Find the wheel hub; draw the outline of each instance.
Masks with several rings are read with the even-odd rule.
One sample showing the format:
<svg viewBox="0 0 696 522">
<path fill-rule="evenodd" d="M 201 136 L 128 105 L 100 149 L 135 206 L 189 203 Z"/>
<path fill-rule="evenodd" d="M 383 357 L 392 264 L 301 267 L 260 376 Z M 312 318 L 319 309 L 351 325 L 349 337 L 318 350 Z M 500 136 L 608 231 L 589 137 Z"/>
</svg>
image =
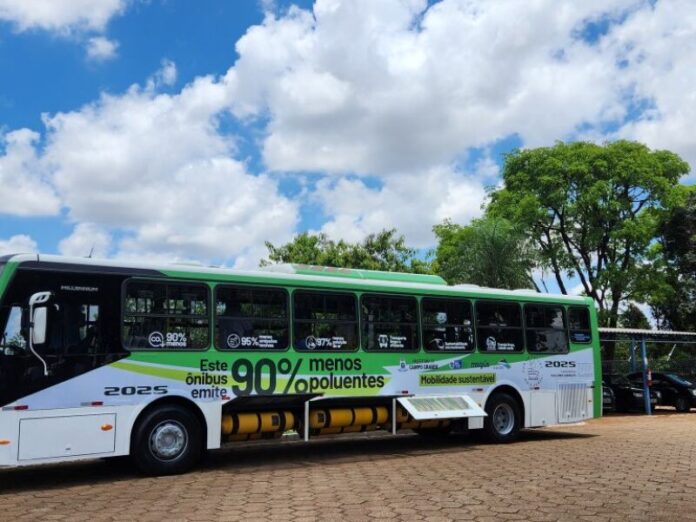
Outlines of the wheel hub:
<svg viewBox="0 0 696 522">
<path fill-rule="evenodd" d="M 497 433 L 501 435 L 507 435 L 513 431 L 515 420 L 514 411 L 510 405 L 504 403 L 496 406 L 492 418 L 493 425 Z"/>
<path fill-rule="evenodd" d="M 186 448 L 188 443 L 188 439 L 186 431 L 180 423 L 173 421 L 165 421 L 156 426 L 151 435 L 150 440 L 150 447 L 154 456 L 161 460 L 171 460 L 177 458 Z"/>
</svg>

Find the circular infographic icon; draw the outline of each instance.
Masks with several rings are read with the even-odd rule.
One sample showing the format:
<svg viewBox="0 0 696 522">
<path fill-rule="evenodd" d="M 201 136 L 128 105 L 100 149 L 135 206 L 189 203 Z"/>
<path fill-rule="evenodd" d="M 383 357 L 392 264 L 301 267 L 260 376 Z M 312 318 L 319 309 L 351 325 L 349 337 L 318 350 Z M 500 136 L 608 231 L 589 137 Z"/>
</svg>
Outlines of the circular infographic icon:
<svg viewBox="0 0 696 522">
<path fill-rule="evenodd" d="M 149 334 L 148 338 L 148 342 L 150 346 L 156 348 L 160 348 L 164 346 L 164 335 L 158 331 L 154 331 Z"/>
<path fill-rule="evenodd" d="M 228 335 L 227 340 L 226 338 L 227 346 L 227 347 L 233 349 L 238 348 L 241 344 L 241 339 L 239 335 L 235 333 Z"/>
</svg>

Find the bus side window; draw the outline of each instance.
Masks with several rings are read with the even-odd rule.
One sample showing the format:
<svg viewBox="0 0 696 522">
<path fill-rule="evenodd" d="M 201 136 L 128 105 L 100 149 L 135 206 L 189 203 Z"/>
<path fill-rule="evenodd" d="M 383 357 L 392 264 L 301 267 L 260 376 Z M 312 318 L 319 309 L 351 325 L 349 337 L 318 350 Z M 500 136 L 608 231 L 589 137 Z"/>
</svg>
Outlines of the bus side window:
<svg viewBox="0 0 696 522">
<path fill-rule="evenodd" d="M 569 349 L 564 308 L 560 305 L 532 304 L 525 304 L 524 308 L 527 343 L 527 351 L 532 352 L 555 353 L 567 353 Z"/>
<path fill-rule="evenodd" d="M 410 352 L 419 350 L 417 304 L 415 297 L 375 295 L 371 294 L 363 294 L 361 298 L 361 320 L 363 348 L 367 351 Z"/>
<path fill-rule="evenodd" d="M 592 341 L 592 334 L 591 330 L 589 309 L 587 307 L 575 306 L 570 306 L 568 309 L 568 313 L 570 333 L 570 340 L 574 343 L 588 343 Z"/>
<path fill-rule="evenodd" d="M 221 350 L 272 351 L 283 351 L 288 348 L 289 336 L 288 292 L 284 289 L 276 288 L 228 285 L 217 285 L 215 292 L 215 303 L 216 347 Z"/>
<path fill-rule="evenodd" d="M 424 343 L 426 351 L 436 351 L 468 352 L 474 349 L 473 337 L 472 308 L 471 301 L 464 299 L 432 298 L 422 298 L 421 303 L 421 312 Z"/>
<path fill-rule="evenodd" d="M 495 353 L 512 353 L 524 351 L 524 340 L 521 316 L 521 308 L 518 303 L 487 300 L 485 301 L 477 301 L 475 305 L 476 314 L 477 343 L 479 351 Z"/>
<path fill-rule="evenodd" d="M 23 311 L 21 306 L 12 306 L 7 315 L 7 321 L 1 341 L 2 343 L 0 347 L 5 355 L 12 355 L 16 353 L 23 353 L 26 348 L 27 344 L 23 330 L 22 317 L 23 319 Z"/>
<path fill-rule="evenodd" d="M 194 350 L 207 349 L 209 342 L 208 286 L 202 284 L 158 282 L 133 280 L 126 283 L 124 300 L 123 323 L 123 338 L 124 346 L 129 349 L 154 350 Z"/>
<path fill-rule="evenodd" d="M 299 351 L 352 351 L 358 348 L 358 325 L 356 299 L 353 294 L 330 293 L 312 291 L 294 291 L 293 299 L 294 348 Z"/>
</svg>

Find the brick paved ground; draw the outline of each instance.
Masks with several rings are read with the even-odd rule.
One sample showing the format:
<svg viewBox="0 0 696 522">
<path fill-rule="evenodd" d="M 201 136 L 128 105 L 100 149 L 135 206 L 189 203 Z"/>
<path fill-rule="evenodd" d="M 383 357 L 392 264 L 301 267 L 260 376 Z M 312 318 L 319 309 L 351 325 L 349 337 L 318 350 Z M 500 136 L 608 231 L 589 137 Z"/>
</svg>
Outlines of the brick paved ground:
<svg viewBox="0 0 696 522">
<path fill-rule="evenodd" d="M 127 465 L 110 461 L 95 461 L 66 465 L 0 471 L 0 520 L 168 520 L 470 520 L 485 521 L 506 520 L 670 520 L 696 520 L 696 412 L 680 415 L 665 411 L 655 417 L 615 416 L 572 427 L 529 431 L 518 444 L 496 446 L 461 438 L 430 441 L 411 435 L 365 439 L 321 439 L 308 445 L 298 442 L 230 449 L 217 453 L 198 471 L 179 477 L 145 478 L 135 475 Z"/>
</svg>

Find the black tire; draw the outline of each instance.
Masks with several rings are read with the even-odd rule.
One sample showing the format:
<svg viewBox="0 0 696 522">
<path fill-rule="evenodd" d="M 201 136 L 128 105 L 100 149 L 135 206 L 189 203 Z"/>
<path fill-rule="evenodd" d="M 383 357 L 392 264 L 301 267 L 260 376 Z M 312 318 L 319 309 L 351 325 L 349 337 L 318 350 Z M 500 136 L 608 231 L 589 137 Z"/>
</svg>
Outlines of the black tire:
<svg viewBox="0 0 696 522">
<path fill-rule="evenodd" d="M 199 462 L 202 452 L 202 427 L 196 415 L 190 410 L 177 405 L 165 405 L 148 412 L 138 422 L 133 434 L 131 445 L 131 456 L 137 468 L 143 473 L 149 475 L 169 475 L 178 474 L 188 471 Z M 161 448 L 157 451 L 158 441 Z"/>
<path fill-rule="evenodd" d="M 486 436 L 489 441 L 497 443 L 507 443 L 512 442 L 518 439 L 522 425 L 522 411 L 518 403 L 513 397 L 508 394 L 500 392 L 495 394 L 488 399 L 485 409 L 487 416 L 484 420 L 484 431 Z"/>
<path fill-rule="evenodd" d="M 685 397 L 681 396 L 676 398 L 675 404 L 675 408 L 677 412 L 681 413 L 685 413 L 690 411 L 691 404 L 689 399 Z"/>
</svg>

